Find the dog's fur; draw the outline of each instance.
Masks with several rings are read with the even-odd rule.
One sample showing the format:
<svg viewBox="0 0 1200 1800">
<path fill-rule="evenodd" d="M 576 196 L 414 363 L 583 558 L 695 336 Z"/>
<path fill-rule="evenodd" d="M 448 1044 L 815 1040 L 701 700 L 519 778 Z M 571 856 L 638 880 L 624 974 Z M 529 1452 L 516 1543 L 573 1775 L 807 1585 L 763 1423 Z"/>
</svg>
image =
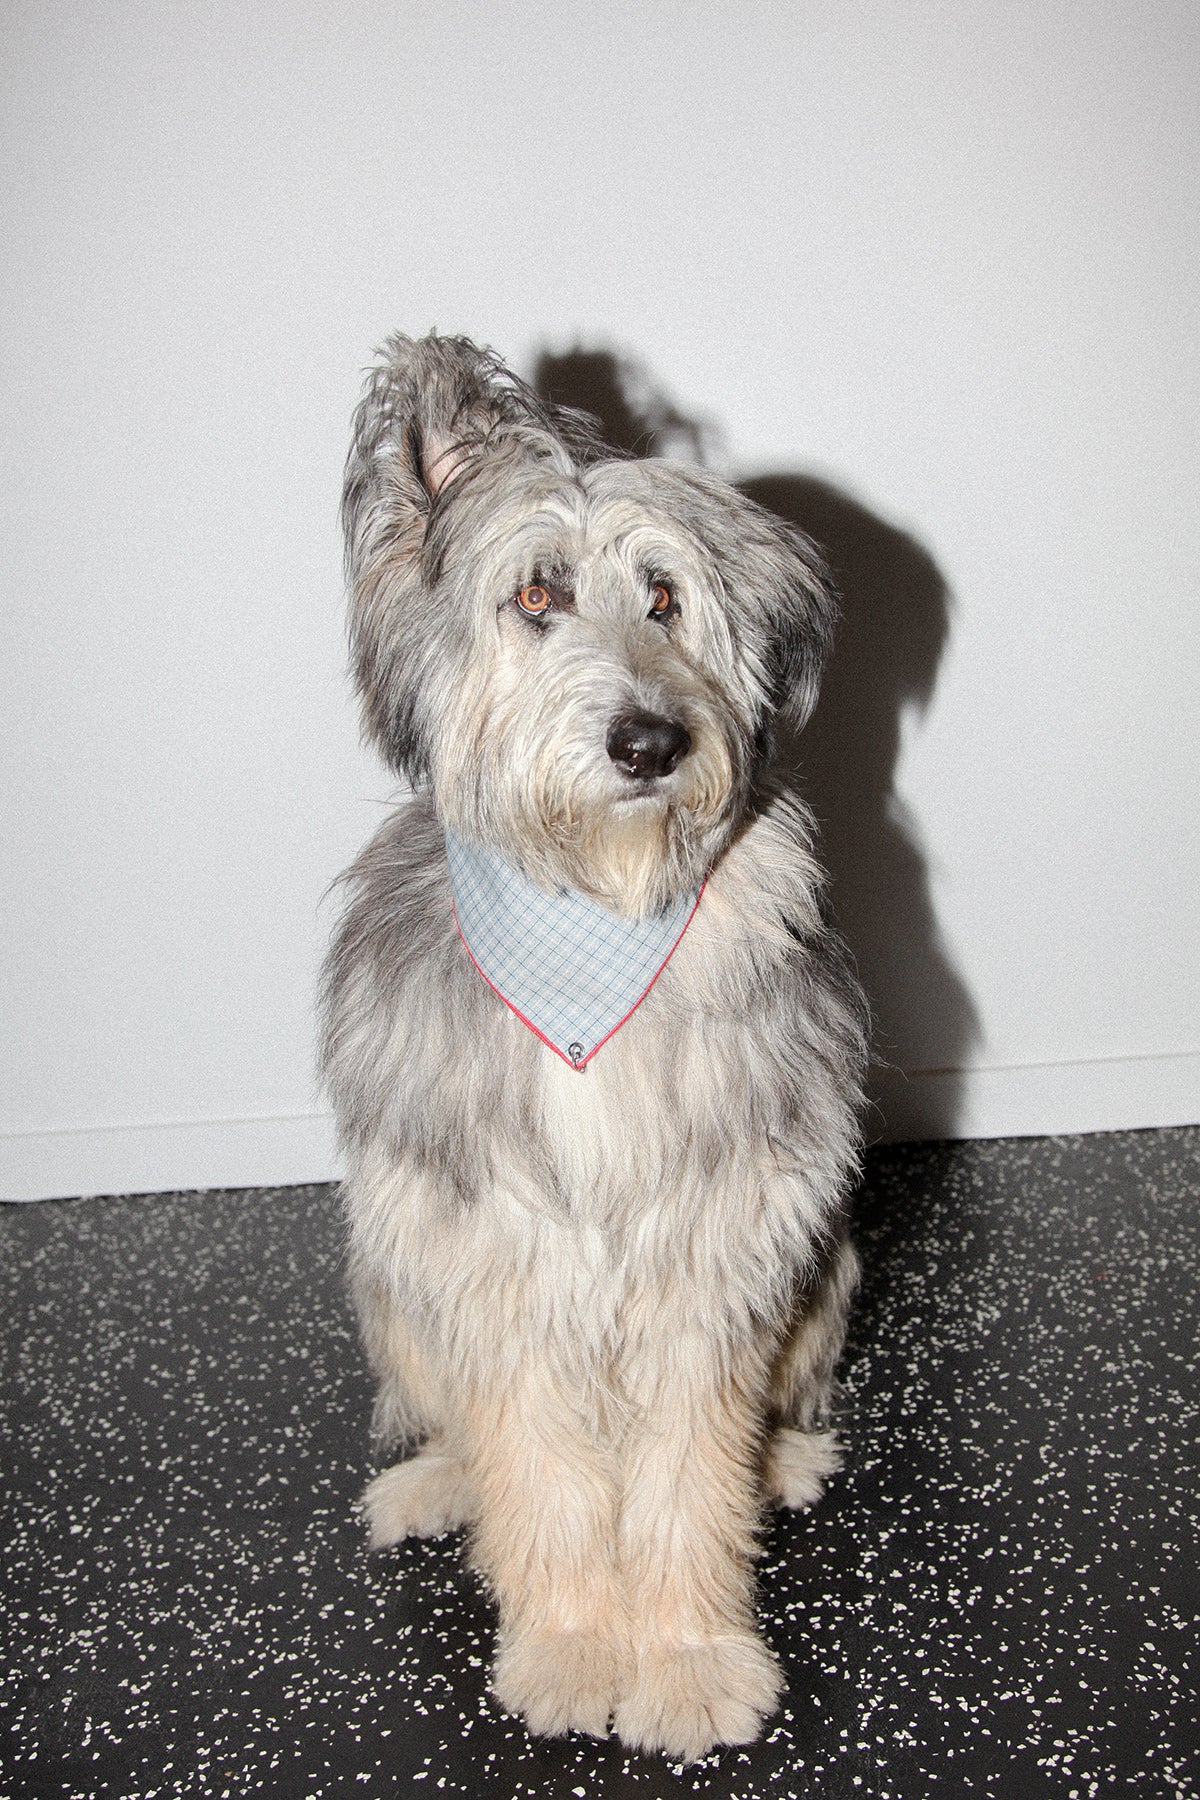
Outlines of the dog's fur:
<svg viewBox="0 0 1200 1800">
<path fill-rule="evenodd" d="M 856 1159 L 866 1020 L 858 988 L 823 912 L 810 815 L 770 779 L 773 725 L 807 717 L 830 638 L 833 608 L 813 546 L 707 472 L 614 456 L 580 415 L 551 407 L 465 339 L 391 339 L 360 404 L 344 487 L 353 658 L 368 734 L 416 790 L 349 871 L 350 901 L 326 970 L 324 1065 L 345 1147 L 354 1286 L 378 1391 L 379 1435 L 416 1452 L 375 1478 L 365 1498 L 373 1545 L 469 1524 L 474 1556 L 500 1607 L 494 1693 L 535 1732 L 616 1730 L 627 1744 L 684 1758 L 754 1738 L 782 1689 L 778 1665 L 754 1629 L 752 1563 L 762 1502 L 809 1505 L 838 1458 L 825 1418 L 857 1271 L 843 1210 Z M 638 1011 L 580 1074 L 543 1046 L 479 977 L 456 934 L 442 827 L 500 851 L 539 886 L 576 888 L 614 911 L 644 915 L 709 878 L 693 923 Z M 630 774 L 605 750 L 609 723 L 633 710 L 683 723 L 692 745 L 673 771 L 648 780 Z M 542 621 L 522 617 L 513 596 L 536 578 L 556 595 Z M 672 597 L 665 621 L 649 613 L 655 583 Z"/>
</svg>

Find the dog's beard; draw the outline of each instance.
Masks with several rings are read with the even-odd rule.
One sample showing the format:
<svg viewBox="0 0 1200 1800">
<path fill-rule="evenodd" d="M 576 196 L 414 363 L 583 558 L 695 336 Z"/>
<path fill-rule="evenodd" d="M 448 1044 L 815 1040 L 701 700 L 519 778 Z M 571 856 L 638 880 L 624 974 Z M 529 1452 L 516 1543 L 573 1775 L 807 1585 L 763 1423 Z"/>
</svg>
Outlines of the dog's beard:
<svg viewBox="0 0 1200 1800">
<path fill-rule="evenodd" d="M 566 882 L 614 911 L 643 917 L 660 910 L 681 894 L 699 886 L 724 844 L 721 829 L 698 830 L 698 820 L 680 806 L 648 798 L 625 801 L 586 821 L 572 837 L 564 840 L 553 859 Z"/>
<path fill-rule="evenodd" d="M 699 886 L 727 845 L 744 798 L 742 761 L 716 725 L 697 724 L 690 754 L 673 776 L 644 782 L 621 775 L 606 758 L 602 763 L 593 751 L 550 737 L 534 748 L 522 732 L 515 741 L 484 734 L 473 756 L 444 761 L 434 781 L 443 822 L 464 837 L 494 846 L 542 888 L 572 887 L 618 913 L 643 918 Z M 501 745 L 501 755 L 484 755 L 484 745 Z"/>
</svg>

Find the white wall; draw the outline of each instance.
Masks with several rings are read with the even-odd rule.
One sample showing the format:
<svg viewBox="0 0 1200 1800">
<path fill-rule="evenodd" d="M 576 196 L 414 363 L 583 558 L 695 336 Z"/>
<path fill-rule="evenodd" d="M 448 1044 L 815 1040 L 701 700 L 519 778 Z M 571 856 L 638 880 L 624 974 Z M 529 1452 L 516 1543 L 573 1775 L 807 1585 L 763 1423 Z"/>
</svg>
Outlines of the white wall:
<svg viewBox="0 0 1200 1800">
<path fill-rule="evenodd" d="M 530 369 L 540 349 L 607 345 L 635 355 L 684 410 L 718 422 L 732 473 L 818 478 L 949 588 L 950 631 L 927 708 L 906 711 L 893 820 L 925 886 L 924 944 L 958 985 L 958 1016 L 883 992 L 893 1064 L 888 1128 L 986 1134 L 1131 1126 L 1198 1119 L 1196 742 L 1200 544 L 1196 309 L 1199 15 L 1191 0 L 823 3 L 367 4 L 270 0 L 40 4 L 5 9 L 0 351 L 3 412 L 4 796 L 0 1192 L 22 1195 L 301 1180 L 330 1172 L 329 1128 L 312 1077 L 312 984 L 332 913 L 322 892 L 373 826 L 389 780 L 358 748 L 341 642 L 337 488 L 359 371 L 389 328 L 462 330 Z M 913 915 L 900 907 L 889 947 L 886 891 L 859 906 L 875 941 L 859 947 L 886 989 Z"/>
</svg>

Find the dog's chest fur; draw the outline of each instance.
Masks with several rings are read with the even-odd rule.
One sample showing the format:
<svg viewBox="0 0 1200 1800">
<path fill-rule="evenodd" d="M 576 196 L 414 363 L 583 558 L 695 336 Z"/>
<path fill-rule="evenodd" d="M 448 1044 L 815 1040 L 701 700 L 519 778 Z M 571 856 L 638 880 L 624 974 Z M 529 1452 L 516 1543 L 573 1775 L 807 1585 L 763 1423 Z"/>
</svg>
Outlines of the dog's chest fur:
<svg viewBox="0 0 1200 1800">
<path fill-rule="evenodd" d="M 619 1306 L 625 1269 L 660 1270 L 664 1282 L 711 1262 L 717 1291 L 757 1312 L 772 1305 L 817 1244 L 837 1187 L 843 1146 L 828 1142 L 845 1112 L 837 1063 L 827 1047 L 845 1004 L 816 906 L 803 815 L 780 802 L 768 807 L 742 834 L 712 876 L 692 925 L 645 1002 L 581 1073 L 567 1066 L 518 1021 L 475 971 L 454 926 L 442 833 L 431 804 L 420 798 L 390 820 L 350 874 L 355 894 L 331 965 L 329 1064 L 356 1169 L 351 1225 L 418 1302 L 440 1306 L 469 1280 L 476 1249 L 521 1284 L 527 1305 L 544 1278 L 559 1311 L 575 1287 L 593 1315 Z"/>
</svg>

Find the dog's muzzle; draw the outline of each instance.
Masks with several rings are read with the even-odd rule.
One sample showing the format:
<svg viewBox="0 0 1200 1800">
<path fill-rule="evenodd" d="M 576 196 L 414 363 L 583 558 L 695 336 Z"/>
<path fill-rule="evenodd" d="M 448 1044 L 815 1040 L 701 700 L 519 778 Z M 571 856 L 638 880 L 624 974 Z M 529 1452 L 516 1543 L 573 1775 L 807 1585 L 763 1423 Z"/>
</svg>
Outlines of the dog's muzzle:
<svg viewBox="0 0 1200 1800">
<path fill-rule="evenodd" d="M 691 749 L 691 735 L 681 723 L 646 712 L 633 712 L 613 719 L 607 734 L 606 745 L 608 756 L 629 776 L 646 782 L 670 775 Z"/>
</svg>

